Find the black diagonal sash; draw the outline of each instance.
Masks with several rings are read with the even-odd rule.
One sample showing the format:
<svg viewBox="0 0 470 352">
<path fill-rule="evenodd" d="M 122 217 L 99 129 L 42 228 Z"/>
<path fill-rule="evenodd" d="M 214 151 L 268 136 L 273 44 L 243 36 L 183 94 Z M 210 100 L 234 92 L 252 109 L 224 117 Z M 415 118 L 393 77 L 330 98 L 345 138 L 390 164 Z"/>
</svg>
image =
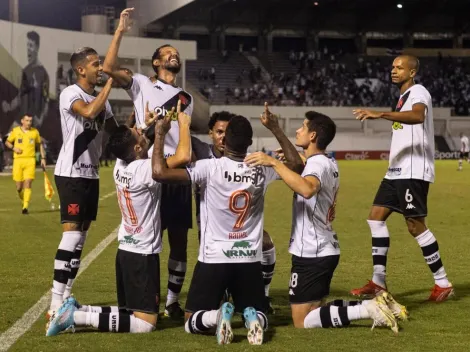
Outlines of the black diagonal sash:
<svg viewBox="0 0 470 352">
<path fill-rule="evenodd" d="M 407 100 L 408 99 L 411 92 L 409 90 L 407 93 L 400 98 L 394 110 L 395 112 L 399 112 L 405 104 Z"/>
<path fill-rule="evenodd" d="M 179 100 L 181 100 L 181 112 L 184 112 L 189 106 L 192 102 L 192 98 L 191 95 L 184 91 L 180 91 L 175 95 L 163 104 L 161 107 L 168 111 L 170 111 L 173 107 L 176 109 Z M 146 130 L 145 134 L 150 141 L 150 145 L 153 145 L 154 140 L 155 136 L 155 122 Z M 159 119 L 164 118 L 164 116 L 160 116 Z"/>
<path fill-rule="evenodd" d="M 90 122 L 92 126 L 96 126 L 96 128 L 84 129 L 84 131 L 76 137 L 74 143 L 73 164 L 75 164 L 80 156 L 88 149 L 88 145 L 93 141 L 101 129 L 104 123 L 106 112 L 104 109 L 94 120 L 88 121 L 85 120 L 84 123 Z"/>
</svg>

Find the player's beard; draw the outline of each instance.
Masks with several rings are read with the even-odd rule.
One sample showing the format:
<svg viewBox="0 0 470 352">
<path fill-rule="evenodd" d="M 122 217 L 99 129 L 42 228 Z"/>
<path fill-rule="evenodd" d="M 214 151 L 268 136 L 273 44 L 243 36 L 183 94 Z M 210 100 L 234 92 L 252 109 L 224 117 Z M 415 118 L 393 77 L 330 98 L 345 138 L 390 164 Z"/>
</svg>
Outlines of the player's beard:
<svg viewBox="0 0 470 352">
<path fill-rule="evenodd" d="M 163 67 L 166 70 L 174 74 L 178 74 L 180 72 L 181 68 L 181 64 L 178 58 L 178 64 L 172 64 L 171 61 L 175 57 L 170 57 L 165 63 Z"/>
</svg>

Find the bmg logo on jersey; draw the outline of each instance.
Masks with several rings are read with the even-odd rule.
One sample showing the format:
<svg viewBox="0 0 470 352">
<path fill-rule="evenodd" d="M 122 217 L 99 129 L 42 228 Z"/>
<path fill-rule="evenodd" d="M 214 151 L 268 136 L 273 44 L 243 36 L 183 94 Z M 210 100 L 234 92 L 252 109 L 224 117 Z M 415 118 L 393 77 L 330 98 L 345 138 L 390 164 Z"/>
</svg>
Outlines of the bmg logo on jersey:
<svg viewBox="0 0 470 352">
<path fill-rule="evenodd" d="M 258 185 L 261 178 L 260 177 L 260 173 L 255 170 L 251 170 L 247 169 L 246 171 L 245 169 L 245 174 L 240 174 L 234 171 L 233 172 L 225 171 L 224 176 L 224 177 L 228 182 L 243 183 L 251 183 L 254 185 Z"/>
</svg>

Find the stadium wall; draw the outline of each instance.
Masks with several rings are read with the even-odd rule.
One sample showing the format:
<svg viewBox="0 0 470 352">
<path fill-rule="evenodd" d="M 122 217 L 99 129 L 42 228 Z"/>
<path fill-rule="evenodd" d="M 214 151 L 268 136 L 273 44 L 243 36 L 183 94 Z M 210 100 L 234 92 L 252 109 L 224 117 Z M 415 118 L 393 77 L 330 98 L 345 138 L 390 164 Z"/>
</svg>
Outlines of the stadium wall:
<svg viewBox="0 0 470 352">
<path fill-rule="evenodd" d="M 35 115 L 34 123 L 53 152 L 60 149 L 61 143 L 60 116 L 58 108 L 57 98 L 61 88 L 57 79 L 59 66 L 63 63 L 59 58 L 68 57 L 79 48 L 86 46 L 92 47 L 103 57 L 106 53 L 112 38 L 111 35 L 97 34 L 62 30 L 26 25 L 0 20 L 0 134 L 6 135 L 26 111 L 31 111 L 37 115 L 45 115 L 44 120 Z M 152 54 L 159 45 L 168 44 L 175 46 L 180 52 L 184 68 L 185 60 L 193 60 L 197 58 L 196 43 L 192 41 L 186 41 L 146 38 L 139 38 L 127 36 L 122 39 L 120 50 L 120 60 L 137 63 L 132 72 L 142 72 L 142 68 L 148 68 Z M 38 61 L 33 65 L 29 65 L 28 48 L 31 53 L 31 40 L 26 36 L 30 32 L 35 32 L 39 40 L 39 49 L 34 51 L 38 56 Z M 113 89 L 109 100 L 130 100 L 126 93 L 120 89 Z M 27 107 L 27 100 L 40 101 L 41 107 Z M 36 92 L 33 98 L 30 92 Z M 185 80 L 183 71 L 183 85 Z"/>
</svg>

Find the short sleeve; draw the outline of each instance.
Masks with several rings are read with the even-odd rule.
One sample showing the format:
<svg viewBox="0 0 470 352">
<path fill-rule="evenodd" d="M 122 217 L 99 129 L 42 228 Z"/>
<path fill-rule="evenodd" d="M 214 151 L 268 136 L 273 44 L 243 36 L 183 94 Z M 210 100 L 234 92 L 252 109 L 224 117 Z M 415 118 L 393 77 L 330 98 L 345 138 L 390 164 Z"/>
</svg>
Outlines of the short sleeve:
<svg viewBox="0 0 470 352">
<path fill-rule="evenodd" d="M 317 178 L 320 182 L 320 186 L 323 182 L 323 177 L 325 169 L 323 163 L 319 162 L 315 162 L 315 158 L 311 158 L 307 160 L 307 162 L 302 177 L 313 176 Z"/>
<path fill-rule="evenodd" d="M 35 143 L 37 144 L 41 144 L 41 140 L 40 135 L 38 130 L 35 130 L 36 137 L 35 138 Z"/>
<path fill-rule="evenodd" d="M 139 184 L 144 185 L 148 187 L 153 187 L 157 183 L 152 177 L 152 168 L 151 159 L 145 159 L 136 169 L 135 175 L 138 176 L 136 180 Z"/>
<path fill-rule="evenodd" d="M 76 90 L 65 88 L 60 95 L 60 109 L 63 110 L 67 111 L 72 112 L 72 106 L 75 101 L 79 100 L 83 100 L 83 99 Z"/>
<path fill-rule="evenodd" d="M 9 143 L 13 143 L 16 139 L 16 129 L 13 129 L 9 135 L 7 139 L 7 140 Z"/>
<path fill-rule="evenodd" d="M 147 79 L 148 80 L 149 78 L 141 74 L 137 73 L 132 76 L 132 81 L 130 86 L 127 90 L 128 95 L 130 96 L 132 100 L 135 100 L 136 96 L 140 95 L 141 89 L 141 83 L 143 79 Z"/>
<path fill-rule="evenodd" d="M 114 115 L 112 111 L 111 105 L 110 105 L 109 101 L 106 101 L 105 108 L 106 111 L 105 116 L 105 120 L 109 119 L 114 117 Z"/>
<path fill-rule="evenodd" d="M 266 180 L 266 184 L 268 184 L 272 182 L 280 179 L 280 177 L 277 173 L 274 168 L 270 167 L 263 167 Z"/>
<path fill-rule="evenodd" d="M 429 100 L 427 96 L 429 94 L 425 89 L 421 87 L 418 87 L 414 90 L 413 90 L 410 97 L 411 101 L 411 106 L 412 106 L 419 103 L 426 105 L 428 108 Z"/>
<path fill-rule="evenodd" d="M 214 168 L 213 161 L 212 159 L 206 159 L 204 160 L 200 160 L 193 163 L 189 166 L 187 168 L 188 173 L 190 177 L 192 183 L 200 185 L 206 184 L 210 176 L 211 169 Z"/>
</svg>

